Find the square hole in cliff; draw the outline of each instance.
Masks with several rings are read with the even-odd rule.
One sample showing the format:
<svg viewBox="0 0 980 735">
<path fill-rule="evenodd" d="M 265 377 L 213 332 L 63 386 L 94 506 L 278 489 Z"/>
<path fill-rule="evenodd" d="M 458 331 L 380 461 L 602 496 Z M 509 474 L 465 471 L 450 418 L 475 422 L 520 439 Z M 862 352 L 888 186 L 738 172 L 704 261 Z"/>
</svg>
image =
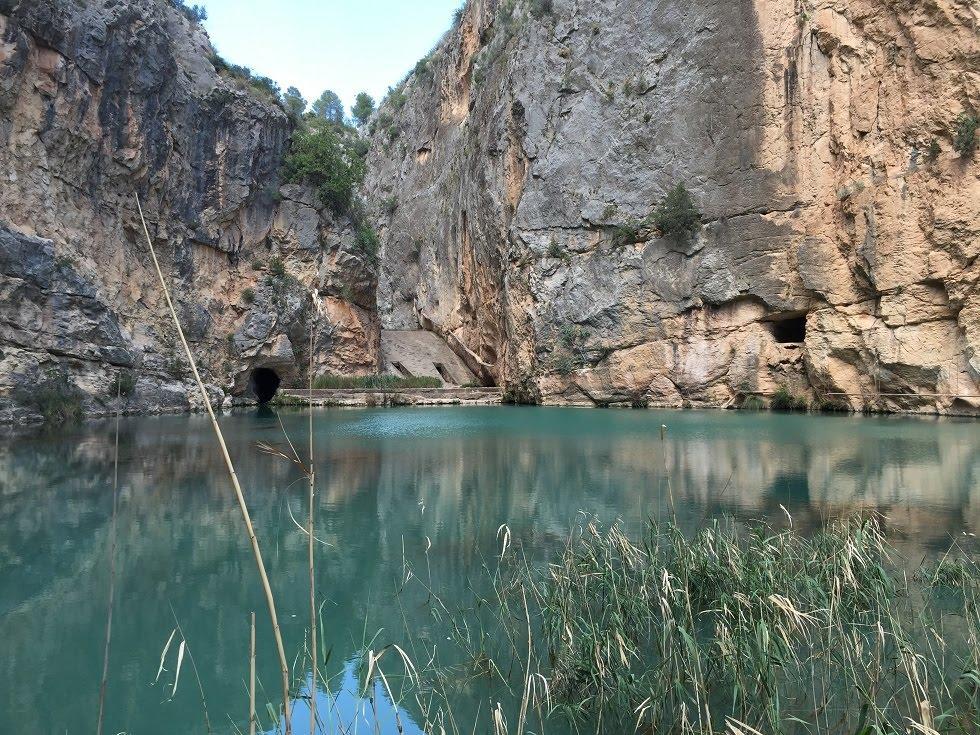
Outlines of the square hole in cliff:
<svg viewBox="0 0 980 735">
<path fill-rule="evenodd" d="M 767 327 L 777 342 L 781 344 L 799 344 L 805 342 L 806 332 L 806 313 L 773 318 L 768 324 Z"/>
</svg>

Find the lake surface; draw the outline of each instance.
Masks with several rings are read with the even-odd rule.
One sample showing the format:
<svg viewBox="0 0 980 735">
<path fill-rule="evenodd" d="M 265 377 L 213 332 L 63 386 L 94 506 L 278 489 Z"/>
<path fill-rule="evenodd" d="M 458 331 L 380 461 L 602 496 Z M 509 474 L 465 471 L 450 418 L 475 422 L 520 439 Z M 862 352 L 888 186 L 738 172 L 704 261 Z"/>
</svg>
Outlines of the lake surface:
<svg viewBox="0 0 980 735">
<path fill-rule="evenodd" d="M 912 558 L 945 550 L 954 536 L 975 533 L 980 522 L 980 432 L 976 423 L 967 420 L 558 408 L 482 407 L 321 410 L 314 413 L 317 474 L 317 578 L 331 686 L 317 693 L 318 704 L 358 732 L 397 732 L 393 711 L 378 685 L 373 704 L 359 697 L 354 660 L 363 649 L 404 642 L 406 628 L 438 638 L 427 610 L 394 597 L 408 563 L 427 569 L 450 601 L 500 548 L 497 528 L 508 523 L 513 539 L 532 558 L 545 559 L 587 513 L 635 529 L 648 517 L 668 514 L 665 462 L 680 523 L 691 526 L 718 514 L 814 528 L 827 518 L 859 508 L 881 510 L 900 550 Z M 257 612 L 260 702 L 277 700 L 277 671 L 263 600 L 237 507 L 206 417 L 122 418 L 120 432 L 115 601 L 104 732 L 144 734 L 205 732 L 199 685 L 185 660 L 176 694 L 171 697 L 178 643 L 173 643 L 158 683 L 154 684 L 164 647 L 178 620 L 197 667 L 213 732 L 247 731 L 248 612 Z M 103 658 L 113 497 L 113 421 L 58 432 L 0 438 L 0 733 L 93 733 Z M 256 442 L 283 443 L 279 417 L 267 410 L 226 416 L 220 419 L 241 477 L 277 595 L 290 659 L 301 649 L 308 615 L 306 541 L 290 517 L 305 520 L 306 484 L 295 466 L 256 450 Z M 281 413 L 282 424 L 302 454 L 307 443 L 307 413 Z M 411 705 L 400 713 L 405 732 L 418 732 Z M 309 722 L 302 702 L 298 707 L 296 724 Z M 273 726 L 269 714 L 261 713 L 264 730 Z"/>
</svg>

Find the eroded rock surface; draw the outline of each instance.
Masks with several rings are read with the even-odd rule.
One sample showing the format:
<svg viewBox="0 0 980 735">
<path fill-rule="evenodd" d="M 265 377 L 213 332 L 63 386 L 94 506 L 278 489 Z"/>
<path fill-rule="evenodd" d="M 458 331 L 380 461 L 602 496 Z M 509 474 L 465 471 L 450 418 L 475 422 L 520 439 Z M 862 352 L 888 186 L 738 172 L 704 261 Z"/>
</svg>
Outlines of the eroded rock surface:
<svg viewBox="0 0 980 735">
<path fill-rule="evenodd" d="M 181 322 L 215 402 L 245 390 L 253 367 L 274 366 L 286 381 L 306 374 L 312 335 L 315 369 L 356 372 L 374 368 L 380 334 L 374 314 L 374 266 L 357 254 L 351 223 L 324 211 L 304 187 L 279 185 L 278 173 L 293 125 L 272 98 L 219 70 L 207 35 L 167 0 L 0 2 L 0 214 L 0 419 L 36 415 L 23 388 L 54 370 L 83 392 L 86 410 L 94 414 L 116 407 L 108 387 L 119 373 L 129 373 L 134 384 L 122 407 L 130 411 L 185 410 L 195 398 L 137 215 L 136 195 L 140 195 L 151 234 L 174 295 Z"/>
<path fill-rule="evenodd" d="M 523 400 L 606 405 L 728 405 L 756 392 L 769 395 L 782 386 L 807 398 L 886 410 L 974 412 L 980 404 L 980 302 L 976 293 L 980 244 L 980 164 L 952 150 L 955 117 L 980 107 L 980 12 L 971 0 L 875 2 L 871 0 L 623 0 L 617 3 L 556 0 L 551 4 L 473 0 L 429 60 L 375 116 L 368 185 L 385 225 L 377 304 L 384 329 L 431 328 L 479 360 L 486 374 Z M 686 244 L 640 224 L 678 181 L 690 188 L 705 220 L 700 233 Z M 635 238 L 616 235 L 635 226 Z"/>
</svg>

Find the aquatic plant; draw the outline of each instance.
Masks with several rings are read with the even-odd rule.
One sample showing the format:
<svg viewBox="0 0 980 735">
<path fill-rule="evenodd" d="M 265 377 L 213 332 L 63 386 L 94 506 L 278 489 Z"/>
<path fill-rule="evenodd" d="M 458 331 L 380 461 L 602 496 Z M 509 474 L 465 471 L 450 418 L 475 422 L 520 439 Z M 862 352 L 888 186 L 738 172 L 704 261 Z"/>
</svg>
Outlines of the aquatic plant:
<svg viewBox="0 0 980 735">
<path fill-rule="evenodd" d="M 975 644 L 980 631 L 980 570 L 969 556 L 952 553 L 916 587 L 909 581 L 886 538 L 882 518 L 874 515 L 834 521 L 811 535 L 771 525 L 717 521 L 686 535 L 676 524 L 650 522 L 638 537 L 630 537 L 618 524 L 605 528 L 588 518 L 547 567 L 532 566 L 512 545 L 509 530 L 502 530 L 502 557 L 490 574 L 490 591 L 449 610 L 430 584 L 422 583 L 435 621 L 458 646 L 459 654 L 448 667 L 433 663 L 421 670 L 421 707 L 427 730 L 467 731 L 453 724 L 452 703 L 463 692 L 451 686 L 470 670 L 498 685 L 499 704 L 490 716 L 497 732 L 511 732 L 503 723 L 517 713 L 517 733 L 538 732 L 564 724 L 582 732 L 772 733 L 783 732 L 918 733 L 975 732 L 980 723 L 976 697 L 980 681 L 980 651 Z M 954 588 L 959 605 L 936 605 L 927 590 L 939 584 Z"/>
<path fill-rule="evenodd" d="M 780 386 L 770 399 L 769 405 L 772 410 L 779 411 L 808 411 L 808 405 L 805 399 L 799 396 L 793 395 L 786 386 Z"/>
</svg>

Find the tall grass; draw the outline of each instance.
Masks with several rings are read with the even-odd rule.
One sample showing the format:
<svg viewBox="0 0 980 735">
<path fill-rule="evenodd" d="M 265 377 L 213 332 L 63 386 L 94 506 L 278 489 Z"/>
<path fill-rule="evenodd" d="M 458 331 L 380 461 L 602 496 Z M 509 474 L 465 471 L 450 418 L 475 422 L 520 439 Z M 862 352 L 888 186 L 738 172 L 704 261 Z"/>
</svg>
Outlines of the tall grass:
<svg viewBox="0 0 980 735">
<path fill-rule="evenodd" d="M 500 698 L 484 727 L 502 734 L 516 721 L 518 733 L 542 731 L 704 733 L 975 733 L 980 731 L 980 615 L 977 564 L 966 555 L 954 552 L 933 568 L 910 575 L 886 539 L 882 519 L 874 516 L 835 521 L 811 536 L 769 525 L 740 526 L 733 521 L 717 521 L 688 537 L 674 524 L 649 524 L 638 538 L 629 538 L 618 525 L 604 529 L 588 521 L 548 566 L 533 566 L 512 550 L 491 573 L 491 591 L 454 611 L 423 583 L 434 619 L 454 642 L 456 655 L 423 667 L 417 699 L 427 730 L 467 731 L 475 723 L 458 723 L 451 714 L 471 671 L 478 670 Z"/>
<path fill-rule="evenodd" d="M 380 374 L 361 376 L 342 376 L 329 374 L 316 377 L 313 381 L 313 389 L 362 389 L 389 390 L 431 388 L 440 388 L 443 384 L 439 378 L 424 376 L 404 377 Z"/>
</svg>

